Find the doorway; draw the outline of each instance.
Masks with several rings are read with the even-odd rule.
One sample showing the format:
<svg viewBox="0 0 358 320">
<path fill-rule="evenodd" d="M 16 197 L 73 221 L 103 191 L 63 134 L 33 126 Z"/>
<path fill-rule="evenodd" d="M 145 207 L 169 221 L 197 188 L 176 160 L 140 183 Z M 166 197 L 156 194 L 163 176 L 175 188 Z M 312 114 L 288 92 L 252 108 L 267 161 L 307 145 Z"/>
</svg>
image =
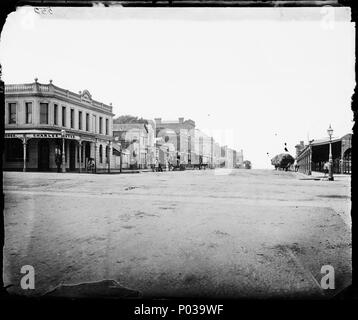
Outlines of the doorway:
<svg viewBox="0 0 358 320">
<path fill-rule="evenodd" d="M 75 171 L 76 167 L 75 159 L 76 155 L 76 142 L 74 141 L 70 141 L 69 148 L 69 170 L 71 171 Z"/>
<path fill-rule="evenodd" d="M 44 139 L 45 140 L 39 140 L 38 143 L 38 171 L 49 171 L 49 141 Z"/>
<path fill-rule="evenodd" d="M 90 153 L 91 149 L 90 148 L 90 144 L 89 142 L 85 142 L 85 167 L 87 171 L 87 169 L 88 161 L 90 157 Z"/>
</svg>

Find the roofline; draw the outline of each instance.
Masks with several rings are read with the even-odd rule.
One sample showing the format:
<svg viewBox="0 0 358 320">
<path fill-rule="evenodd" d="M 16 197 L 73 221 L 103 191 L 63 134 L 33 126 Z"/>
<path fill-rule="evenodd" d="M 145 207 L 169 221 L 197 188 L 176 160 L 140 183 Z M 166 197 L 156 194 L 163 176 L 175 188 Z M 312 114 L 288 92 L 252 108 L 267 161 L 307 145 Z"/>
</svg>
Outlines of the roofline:
<svg viewBox="0 0 358 320">
<path fill-rule="evenodd" d="M 113 106 L 98 101 L 92 98 L 92 96 L 87 89 L 81 91 L 81 94 L 73 92 L 73 91 L 56 86 L 50 80 L 50 84 L 44 84 L 36 81 L 31 83 L 5 84 L 5 97 L 18 96 L 26 95 L 27 96 L 34 96 L 39 95 L 42 97 L 54 97 L 67 102 L 77 104 L 84 107 L 93 108 L 99 111 L 110 114 L 114 117 L 113 110 Z M 90 96 L 90 102 L 82 101 L 83 94 L 88 92 Z"/>
</svg>

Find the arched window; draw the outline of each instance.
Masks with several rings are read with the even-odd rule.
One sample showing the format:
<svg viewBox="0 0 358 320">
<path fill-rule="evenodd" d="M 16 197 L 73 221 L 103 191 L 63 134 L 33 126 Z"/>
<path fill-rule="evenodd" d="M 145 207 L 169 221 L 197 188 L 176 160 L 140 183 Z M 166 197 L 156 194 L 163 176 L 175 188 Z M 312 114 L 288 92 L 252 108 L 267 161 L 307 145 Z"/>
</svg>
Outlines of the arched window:
<svg viewBox="0 0 358 320">
<path fill-rule="evenodd" d="M 342 164 L 342 169 L 343 173 L 347 174 L 351 174 L 351 147 L 344 152 Z"/>
<path fill-rule="evenodd" d="M 103 149 L 102 145 L 100 145 L 99 150 L 99 162 L 102 163 L 103 163 Z"/>
<path fill-rule="evenodd" d="M 106 163 L 109 163 L 109 155 L 110 157 L 109 152 L 109 146 L 106 146 Z"/>
<path fill-rule="evenodd" d="M 351 160 L 351 148 L 347 149 L 344 153 L 344 160 Z"/>
</svg>

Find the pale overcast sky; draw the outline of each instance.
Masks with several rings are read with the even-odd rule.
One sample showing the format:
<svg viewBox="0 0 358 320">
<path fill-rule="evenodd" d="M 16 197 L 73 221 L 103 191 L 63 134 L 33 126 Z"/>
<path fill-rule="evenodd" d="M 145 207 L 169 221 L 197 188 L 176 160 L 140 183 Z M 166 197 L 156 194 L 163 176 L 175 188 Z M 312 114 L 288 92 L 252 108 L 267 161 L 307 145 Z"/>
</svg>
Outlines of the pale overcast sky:
<svg viewBox="0 0 358 320">
<path fill-rule="evenodd" d="M 182 117 L 193 119 L 198 127 L 209 134 L 213 133 L 218 142 L 243 151 L 245 159 L 251 160 L 254 168 L 271 168 L 270 158 L 283 151 L 285 141 L 291 154 L 295 154 L 294 145 L 301 140 L 324 138 L 330 122 L 335 131 L 333 136 L 341 136 L 350 132 L 353 124 L 350 107 L 354 86 L 354 24 L 350 23 L 350 11 L 346 8 L 313 8 L 309 9 L 279 8 L 257 9 L 252 8 L 168 9 L 90 8 L 86 9 L 64 8 L 52 8 L 52 14 L 39 15 L 30 7 L 20 9 L 9 16 L 1 34 L 0 55 L 5 83 L 31 83 L 36 76 L 42 84 L 52 79 L 55 85 L 77 92 L 87 88 L 94 99 L 106 103 L 113 102 L 115 116 L 127 114 L 153 119 L 157 117 L 172 120 Z"/>
</svg>

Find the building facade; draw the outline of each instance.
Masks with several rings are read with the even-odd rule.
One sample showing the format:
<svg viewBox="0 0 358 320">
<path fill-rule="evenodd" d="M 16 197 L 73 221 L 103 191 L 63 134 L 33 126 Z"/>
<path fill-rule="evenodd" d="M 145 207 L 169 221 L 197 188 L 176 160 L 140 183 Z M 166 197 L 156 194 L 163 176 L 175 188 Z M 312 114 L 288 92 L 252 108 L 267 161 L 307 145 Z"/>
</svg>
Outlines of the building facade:
<svg viewBox="0 0 358 320">
<path fill-rule="evenodd" d="M 41 171 L 72 171 L 77 172 L 88 171 L 89 167 L 96 172 L 109 171 L 114 162 L 112 147 L 112 132 L 113 120 L 112 105 L 107 105 L 94 100 L 87 90 L 77 93 L 55 86 L 51 81 L 47 84 L 40 84 L 36 78 L 34 83 L 20 84 L 10 84 L 5 86 L 5 146 L 3 154 L 3 170 Z"/>
<path fill-rule="evenodd" d="M 243 168 L 244 166 L 244 160 L 243 151 L 242 149 L 239 151 L 237 151 L 236 162 L 236 167 L 239 168 Z"/>
<path fill-rule="evenodd" d="M 193 158 L 195 158 L 195 122 L 189 119 L 185 121 L 182 117 L 175 121 L 164 121 L 160 118 L 156 118 L 154 119 L 156 127 L 156 136 L 162 148 L 166 144 L 169 151 L 168 158 L 172 163 L 177 163 L 178 161 L 182 164 L 190 164 L 193 162 Z"/>
<path fill-rule="evenodd" d="M 316 140 L 311 140 L 306 146 L 301 140 L 300 144 L 296 145 L 296 159 L 298 167 L 298 171 L 310 175 L 312 171 L 323 172 L 325 162 L 329 161 L 329 146 L 330 142 L 328 137 L 324 139 Z M 331 142 L 332 146 L 333 173 L 351 174 L 351 172 L 352 138 L 352 134 L 347 134 L 339 138 L 332 138 Z"/>
<path fill-rule="evenodd" d="M 122 168 L 131 168 L 144 169 L 155 163 L 155 129 L 153 121 L 148 121 L 148 124 L 142 123 L 113 124 L 113 132 L 114 140 L 119 142 L 122 147 L 123 152 L 125 156 L 122 159 Z"/>
<path fill-rule="evenodd" d="M 198 129 L 195 129 L 195 136 L 194 153 L 195 161 L 192 162 L 194 163 L 198 163 L 199 161 L 199 157 L 202 157 L 202 163 L 207 164 L 211 167 L 213 166 L 214 160 L 214 139 Z"/>
</svg>

